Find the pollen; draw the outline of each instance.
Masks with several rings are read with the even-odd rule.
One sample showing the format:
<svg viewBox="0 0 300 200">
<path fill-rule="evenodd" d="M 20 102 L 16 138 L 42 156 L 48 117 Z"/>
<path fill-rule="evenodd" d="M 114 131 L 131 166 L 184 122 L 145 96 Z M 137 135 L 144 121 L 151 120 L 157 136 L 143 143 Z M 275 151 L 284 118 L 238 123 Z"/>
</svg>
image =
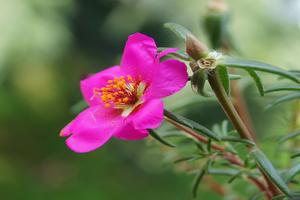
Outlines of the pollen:
<svg viewBox="0 0 300 200">
<path fill-rule="evenodd" d="M 141 84 L 145 90 L 145 84 L 140 81 L 140 77 L 138 78 L 134 78 L 130 75 L 125 76 L 115 77 L 112 79 L 107 81 L 106 85 L 104 87 L 98 88 L 94 88 L 93 91 L 93 98 L 96 97 L 100 99 L 104 104 L 104 107 L 107 108 L 113 107 L 116 108 L 126 108 L 137 103 L 142 95 L 143 91 L 141 94 L 140 90 Z"/>
</svg>

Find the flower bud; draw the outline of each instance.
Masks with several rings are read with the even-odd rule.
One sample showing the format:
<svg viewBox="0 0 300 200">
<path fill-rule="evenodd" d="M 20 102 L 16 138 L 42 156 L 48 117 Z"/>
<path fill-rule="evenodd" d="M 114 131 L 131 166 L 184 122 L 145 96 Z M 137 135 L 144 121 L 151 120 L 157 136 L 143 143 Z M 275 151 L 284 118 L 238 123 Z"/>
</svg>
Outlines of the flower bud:
<svg viewBox="0 0 300 200">
<path fill-rule="evenodd" d="M 199 41 L 195 36 L 191 35 L 187 35 L 186 40 L 186 51 L 190 57 L 191 57 L 195 60 L 198 60 L 204 57 L 208 53 L 208 49 L 206 45 Z"/>
<path fill-rule="evenodd" d="M 233 40 L 232 37 L 231 33 L 229 29 L 229 18 L 230 20 L 229 8 L 225 1 L 226 0 L 211 0 L 208 5 L 207 8 L 207 13 L 204 17 L 203 22 L 204 29 L 206 32 L 208 36 L 210 42 L 213 49 L 221 49 L 224 51 L 232 50 L 233 49 L 237 50 Z"/>
<path fill-rule="evenodd" d="M 211 0 L 208 4 L 208 8 L 211 12 L 218 13 L 224 13 L 228 11 L 229 10 L 228 6 L 225 2 L 224 0 Z"/>
</svg>

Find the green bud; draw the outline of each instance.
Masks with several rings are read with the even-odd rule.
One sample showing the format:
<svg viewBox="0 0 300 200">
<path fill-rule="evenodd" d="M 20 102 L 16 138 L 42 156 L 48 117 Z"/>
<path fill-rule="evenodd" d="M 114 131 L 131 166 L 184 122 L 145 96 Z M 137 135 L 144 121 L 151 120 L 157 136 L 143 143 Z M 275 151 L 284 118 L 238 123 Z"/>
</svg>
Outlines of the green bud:
<svg viewBox="0 0 300 200">
<path fill-rule="evenodd" d="M 209 38 L 210 43 L 213 49 L 221 49 L 224 51 L 234 50 L 238 52 L 239 52 L 239 49 L 232 37 L 231 31 L 229 29 L 230 16 L 229 11 L 228 5 L 226 4 L 224 0 L 211 0 L 209 4 L 208 3 L 207 13 L 204 17 L 203 23 L 204 29 L 206 32 Z"/>
<path fill-rule="evenodd" d="M 228 11 L 229 10 L 228 6 L 225 2 L 225 0 L 211 0 L 208 4 L 208 8 L 210 12 L 217 13 L 224 13 Z"/>
<path fill-rule="evenodd" d="M 189 56 L 195 60 L 198 60 L 204 57 L 205 57 L 208 52 L 208 49 L 206 45 L 201 42 L 194 36 L 190 34 L 186 36 L 186 51 Z"/>
</svg>

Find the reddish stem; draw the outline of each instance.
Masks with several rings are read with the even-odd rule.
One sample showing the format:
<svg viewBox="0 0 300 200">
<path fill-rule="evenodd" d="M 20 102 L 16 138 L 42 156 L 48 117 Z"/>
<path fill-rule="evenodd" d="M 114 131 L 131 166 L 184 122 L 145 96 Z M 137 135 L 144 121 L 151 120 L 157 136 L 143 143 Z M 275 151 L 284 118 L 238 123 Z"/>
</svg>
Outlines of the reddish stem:
<svg viewBox="0 0 300 200">
<path fill-rule="evenodd" d="M 177 128 L 187 133 L 193 137 L 194 138 L 203 143 L 208 144 L 208 139 L 189 128 L 165 116 L 166 121 L 167 121 L 173 125 Z M 234 154 L 227 152 L 225 148 L 221 146 L 216 144 L 212 144 L 212 149 L 222 152 L 223 155 L 225 159 L 229 161 L 232 164 L 241 167 L 245 167 L 244 164 L 240 158 Z M 254 184 L 265 196 L 268 200 L 271 200 L 272 198 L 272 194 L 268 189 L 267 185 L 263 182 L 251 176 L 247 176 L 248 180 Z"/>
</svg>

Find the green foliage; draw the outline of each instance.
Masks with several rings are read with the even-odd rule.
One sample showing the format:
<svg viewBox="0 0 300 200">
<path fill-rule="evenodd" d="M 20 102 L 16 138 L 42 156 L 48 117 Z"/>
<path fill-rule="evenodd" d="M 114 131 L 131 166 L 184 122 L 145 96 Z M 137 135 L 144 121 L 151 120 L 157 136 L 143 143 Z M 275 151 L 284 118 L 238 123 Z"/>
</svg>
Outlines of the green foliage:
<svg viewBox="0 0 300 200">
<path fill-rule="evenodd" d="M 251 153 L 254 158 L 256 161 L 259 167 L 272 181 L 282 192 L 288 196 L 290 196 L 290 191 L 284 180 L 282 178 L 269 160 L 259 149 L 254 149 Z"/>
<path fill-rule="evenodd" d="M 204 166 L 204 167 L 200 169 L 197 175 L 194 180 L 192 190 L 193 197 L 196 198 L 197 196 L 197 192 L 200 184 L 203 179 L 203 178 L 206 173 L 207 169 L 207 165 Z"/>
<path fill-rule="evenodd" d="M 273 107 L 286 102 L 294 100 L 298 100 L 300 97 L 300 93 L 291 93 L 289 94 L 288 94 L 284 96 L 282 96 L 274 100 L 267 105 L 266 105 L 265 109 L 268 110 L 272 108 L 273 108 Z"/>
<path fill-rule="evenodd" d="M 296 131 L 291 133 L 289 133 L 285 135 L 280 138 L 279 137 L 279 142 L 277 143 L 281 144 L 279 143 L 283 143 L 289 140 L 294 139 L 300 135 L 300 130 Z"/>
<path fill-rule="evenodd" d="M 220 139 L 223 141 L 227 141 L 231 142 L 240 143 L 246 144 L 250 146 L 255 146 L 255 143 L 254 142 L 247 139 L 244 139 L 232 136 L 225 136 Z"/>
<path fill-rule="evenodd" d="M 227 68 L 224 66 L 221 65 L 217 67 L 217 71 L 221 81 L 224 87 L 227 94 L 229 95 L 230 93 L 230 80 Z"/>
<path fill-rule="evenodd" d="M 181 25 L 174 23 L 166 23 L 165 22 L 164 27 L 169 29 L 174 33 L 180 38 L 184 40 L 185 41 L 187 37 L 187 35 L 193 35 L 188 29 Z"/>
<path fill-rule="evenodd" d="M 199 132 L 199 134 L 201 134 L 208 137 L 209 138 L 213 140 L 219 141 L 220 139 L 218 135 L 205 127 L 202 125 L 198 123 L 184 117 L 168 111 L 166 109 L 164 112 L 165 116 L 166 116 L 171 119 L 181 124 Z"/>
<path fill-rule="evenodd" d="M 190 58 L 186 53 L 186 52 L 180 49 L 179 50 L 175 51 L 177 52 L 171 53 L 169 55 L 174 57 L 185 61 L 189 61 L 191 60 Z M 171 47 L 160 47 L 159 46 L 158 51 L 161 52 Z"/>
<path fill-rule="evenodd" d="M 294 177 L 300 173 L 300 164 L 297 164 L 294 166 L 289 170 L 288 171 L 285 175 L 285 179 L 286 183 L 288 183 L 292 181 Z"/>
<path fill-rule="evenodd" d="M 264 96 L 265 90 L 264 92 L 264 87 L 260 78 L 257 73 L 253 70 L 247 70 L 247 71 L 254 81 L 259 92 L 261 96 Z"/>
<path fill-rule="evenodd" d="M 298 85 L 289 85 L 291 84 L 287 85 L 286 84 L 284 85 L 278 85 L 270 87 L 265 90 L 265 93 L 269 93 L 281 91 L 300 91 L 300 86 Z"/>
<path fill-rule="evenodd" d="M 242 69 L 245 70 L 249 70 L 260 71 L 278 75 L 289 79 L 294 81 L 295 82 L 299 83 L 299 79 L 297 76 L 290 72 L 282 69 L 278 67 L 268 64 L 256 61 L 246 60 L 238 58 L 228 57 L 230 56 L 226 56 L 221 60 L 220 64 L 222 65 L 222 64 L 229 67 Z"/>
<path fill-rule="evenodd" d="M 170 147 L 175 147 L 177 146 L 168 142 L 164 139 L 155 131 L 151 129 L 150 129 L 148 130 L 151 136 L 158 141 L 163 144 Z"/>
</svg>

